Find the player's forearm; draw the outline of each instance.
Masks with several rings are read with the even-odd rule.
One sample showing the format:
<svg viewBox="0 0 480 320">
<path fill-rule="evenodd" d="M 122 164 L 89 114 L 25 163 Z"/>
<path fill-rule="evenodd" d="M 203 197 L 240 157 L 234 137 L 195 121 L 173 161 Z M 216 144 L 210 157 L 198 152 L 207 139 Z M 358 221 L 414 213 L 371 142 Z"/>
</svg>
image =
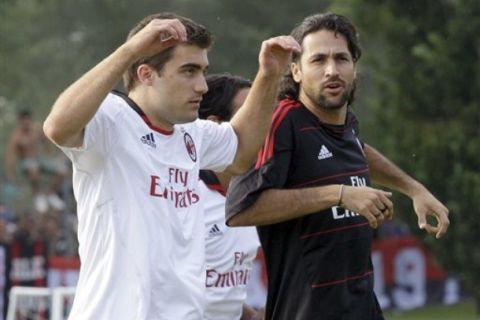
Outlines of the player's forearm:
<svg viewBox="0 0 480 320">
<path fill-rule="evenodd" d="M 122 46 L 67 88 L 58 98 L 53 106 L 51 111 L 44 123 L 43 128 L 46 136 L 58 145 L 67 146 L 77 146 L 81 144 L 82 140 L 83 130 L 88 122 L 90 121 L 98 109 L 101 103 L 122 77 L 123 73 L 134 60 L 134 56 L 127 47 Z"/>
<path fill-rule="evenodd" d="M 410 197 L 414 197 L 415 193 L 424 188 L 424 186 L 401 169 L 377 150 L 365 143 L 365 152 L 370 170 L 372 181 L 380 185 L 400 192 Z"/>
<path fill-rule="evenodd" d="M 297 218 L 329 208 L 338 204 L 340 185 L 330 185 L 326 186 L 300 189 L 271 189 L 264 191 L 256 202 L 252 206 L 237 214 L 228 221 L 228 225 L 232 226 L 265 225 L 278 223 Z"/>
<path fill-rule="evenodd" d="M 259 73 L 254 81 L 249 94 L 244 104 L 231 120 L 231 123 L 238 137 L 238 147 L 234 162 L 228 169 L 228 173 L 237 174 L 242 173 L 249 169 L 255 160 L 258 152 L 264 141 L 271 124 L 271 120 L 274 108 L 277 102 L 277 94 L 280 78 L 279 76 L 269 76 Z"/>
</svg>

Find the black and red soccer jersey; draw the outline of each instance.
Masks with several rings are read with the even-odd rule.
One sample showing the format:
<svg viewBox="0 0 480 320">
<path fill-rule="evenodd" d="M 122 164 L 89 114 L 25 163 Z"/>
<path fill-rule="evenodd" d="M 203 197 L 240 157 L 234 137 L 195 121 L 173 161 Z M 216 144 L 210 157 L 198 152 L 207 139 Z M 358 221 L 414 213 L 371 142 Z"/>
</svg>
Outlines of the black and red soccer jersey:
<svg viewBox="0 0 480 320">
<path fill-rule="evenodd" d="M 370 248 L 373 232 L 365 218 L 355 213 L 339 207 L 332 208 L 281 223 L 257 227 L 265 256 L 268 278 L 268 294 L 265 319 L 286 320 L 306 320 L 321 319 L 362 320 L 383 319 L 373 289 L 373 270 L 370 255 Z M 336 184 L 359 186 L 369 185 L 369 171 L 361 142 L 358 137 L 358 123 L 353 113 L 348 112 L 345 125 L 332 125 L 321 123 L 317 117 L 297 101 L 287 99 L 281 101 L 274 114 L 271 131 L 253 169 L 244 175 L 234 178 L 227 199 L 227 219 L 253 204 L 263 190 L 274 188 L 291 189 Z"/>
</svg>

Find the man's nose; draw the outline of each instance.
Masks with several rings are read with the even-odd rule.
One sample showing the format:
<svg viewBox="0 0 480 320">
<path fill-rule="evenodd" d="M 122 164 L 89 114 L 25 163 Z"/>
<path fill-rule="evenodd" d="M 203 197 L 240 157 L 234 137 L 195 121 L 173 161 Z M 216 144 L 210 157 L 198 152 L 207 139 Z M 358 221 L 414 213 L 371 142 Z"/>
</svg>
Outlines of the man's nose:
<svg viewBox="0 0 480 320">
<path fill-rule="evenodd" d="M 336 64 L 334 60 L 329 60 L 326 65 L 325 71 L 325 75 L 328 77 L 330 77 L 338 75 L 338 70 Z"/>
<path fill-rule="evenodd" d="M 200 76 L 195 85 L 194 90 L 199 93 L 204 94 L 208 91 L 208 86 L 204 75 L 203 75 L 201 76 Z"/>
</svg>

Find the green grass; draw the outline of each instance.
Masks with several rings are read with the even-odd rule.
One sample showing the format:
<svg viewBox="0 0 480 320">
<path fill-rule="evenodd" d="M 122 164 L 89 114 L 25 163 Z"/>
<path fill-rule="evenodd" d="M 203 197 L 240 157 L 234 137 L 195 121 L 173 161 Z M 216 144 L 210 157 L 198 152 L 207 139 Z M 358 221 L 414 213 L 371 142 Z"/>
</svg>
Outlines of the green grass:
<svg viewBox="0 0 480 320">
<path fill-rule="evenodd" d="M 393 311 L 385 312 L 385 319 L 388 320 L 480 320 L 480 315 L 475 315 L 475 307 L 473 303 L 463 303 L 450 306 L 431 306 L 409 311 Z"/>
</svg>

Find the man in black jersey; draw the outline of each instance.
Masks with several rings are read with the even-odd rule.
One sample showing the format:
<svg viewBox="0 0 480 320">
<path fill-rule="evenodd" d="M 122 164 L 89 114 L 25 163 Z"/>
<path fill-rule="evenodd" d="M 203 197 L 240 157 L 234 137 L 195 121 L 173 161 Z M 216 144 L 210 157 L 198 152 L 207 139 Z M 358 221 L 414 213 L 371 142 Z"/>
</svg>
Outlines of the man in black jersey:
<svg viewBox="0 0 480 320">
<path fill-rule="evenodd" d="M 370 254 L 373 229 L 393 215 L 392 193 L 369 187 L 371 179 L 381 185 L 403 193 L 412 199 L 420 228 L 440 238 L 449 227 L 448 209 L 441 203 L 420 183 L 405 173 L 373 148 L 359 140 L 358 121 L 350 109 L 355 89 L 356 63 L 361 55 L 355 28 L 345 17 L 334 14 L 318 14 L 306 18 L 291 34 L 302 45 L 302 53 L 294 55 L 289 74 L 284 79 L 279 104 L 275 112 L 270 133 L 253 169 L 244 175 L 234 179 L 227 198 L 227 221 L 230 226 L 256 225 L 265 254 L 268 277 L 268 291 L 266 319 L 285 320 L 341 319 L 346 320 L 370 320 L 384 319 L 373 290 L 373 271 Z M 436 226 L 429 224 L 426 220 L 428 214 L 437 220 Z"/>
</svg>

